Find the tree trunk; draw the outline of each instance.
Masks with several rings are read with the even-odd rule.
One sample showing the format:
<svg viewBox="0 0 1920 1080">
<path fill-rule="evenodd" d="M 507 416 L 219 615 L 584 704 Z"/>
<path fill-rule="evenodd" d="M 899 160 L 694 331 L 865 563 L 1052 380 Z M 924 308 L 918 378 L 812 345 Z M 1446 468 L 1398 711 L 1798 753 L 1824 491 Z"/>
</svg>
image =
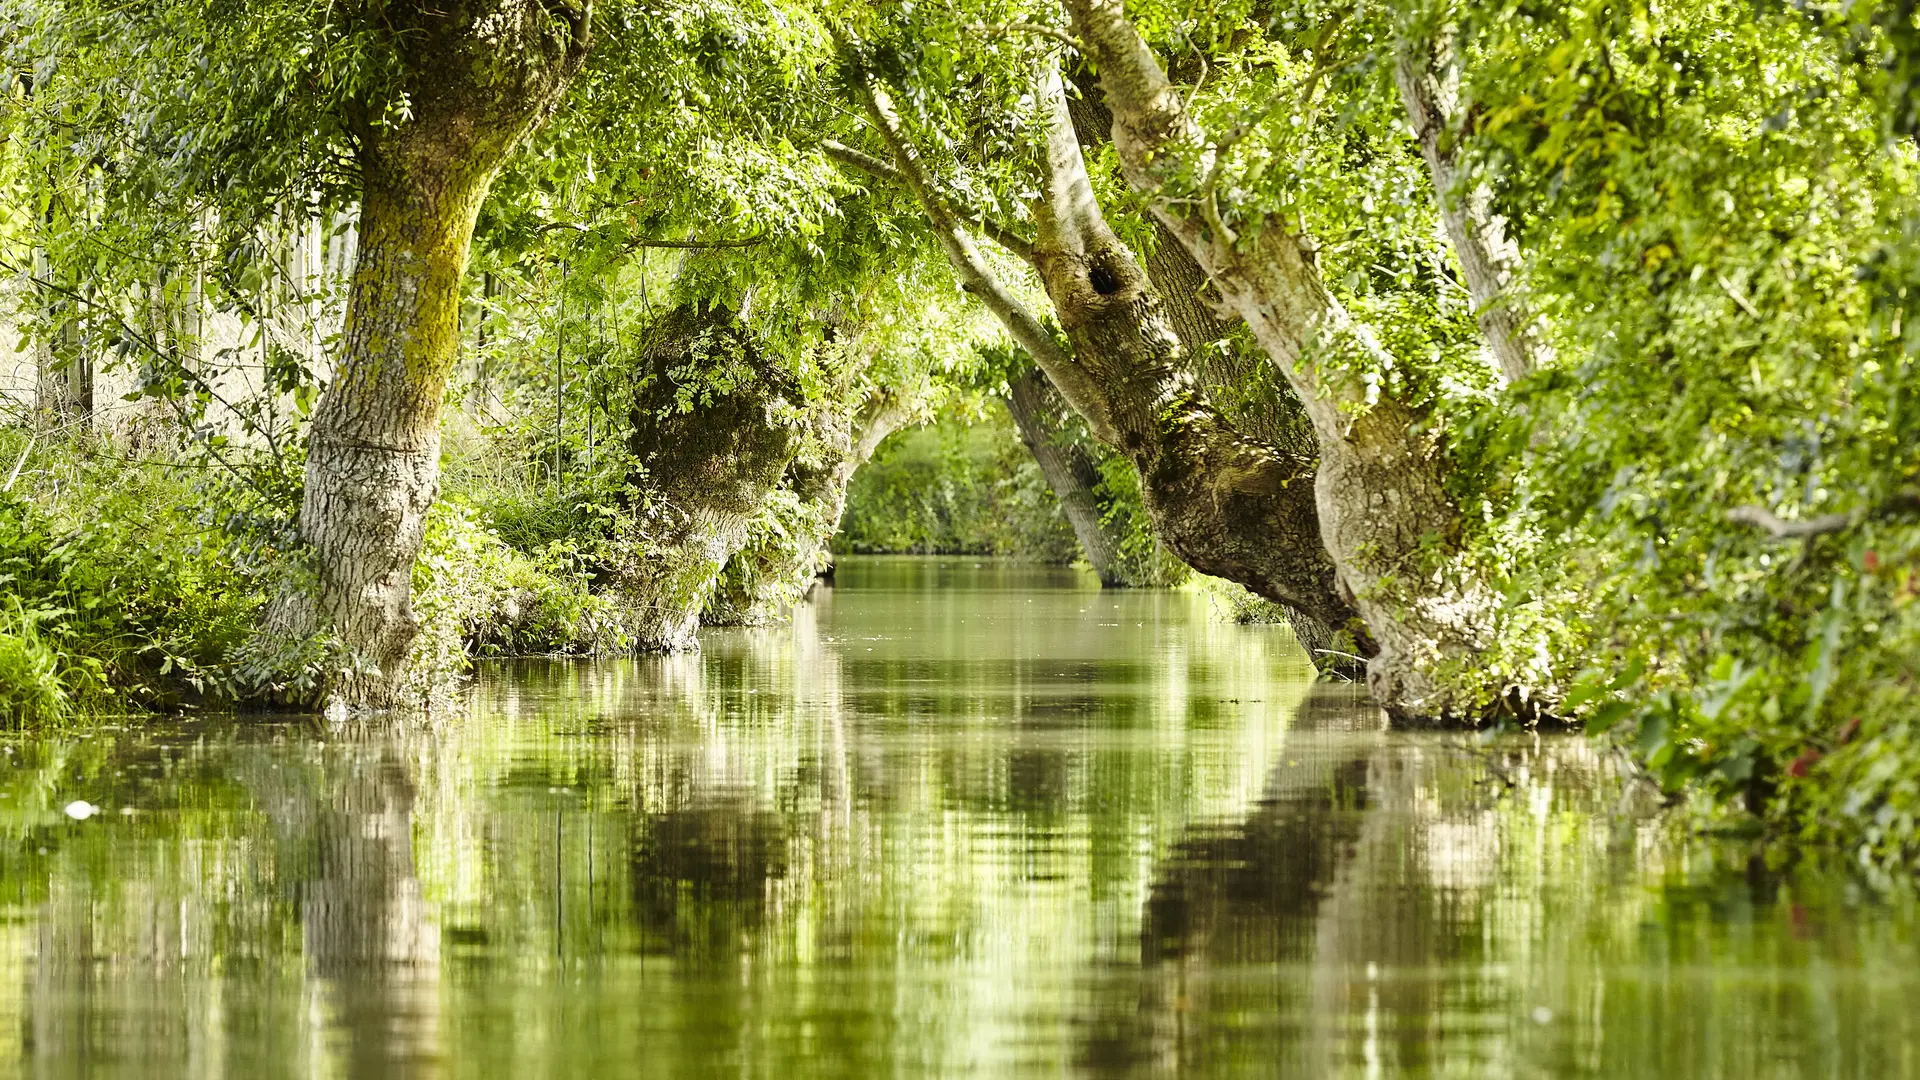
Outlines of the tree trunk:
<svg viewBox="0 0 1920 1080">
<path fill-rule="evenodd" d="M 1113 536 L 1100 499 L 1101 477 L 1096 463 L 1082 446 L 1061 440 L 1062 419 L 1066 404 L 1042 371 L 1030 366 L 1008 380 L 1009 394 L 1002 399 L 1021 437 L 1054 494 L 1089 563 L 1105 587 L 1135 586 L 1124 566 L 1119 538 Z"/>
<path fill-rule="evenodd" d="M 697 649 L 695 630 L 725 566 L 746 545 L 752 525 L 803 446 L 811 410 L 789 374 L 767 359 L 727 309 L 682 306 L 656 326 L 637 371 L 630 443 L 638 466 L 630 485 L 643 494 L 634 505 L 634 534 L 616 563 L 612 588 L 635 648 L 644 652 L 673 652 Z M 715 390 L 712 374 L 724 374 L 732 388 Z"/>
<path fill-rule="evenodd" d="M 1107 225 L 1090 184 L 1060 78 L 1054 71 L 1044 78 L 1040 98 L 1051 107 L 1045 190 L 1036 206 L 1035 264 L 1078 361 L 1060 385 L 1070 400 L 1095 408 L 1142 473 L 1143 494 L 1174 551 L 1196 568 L 1246 585 L 1334 629 L 1353 623 L 1353 608 L 1337 593 L 1334 571 L 1320 540 L 1311 484 L 1314 460 L 1241 435 L 1201 395 L 1190 358 L 1144 269 Z M 1303 641 L 1320 636 L 1313 627 L 1301 633 Z"/>
<path fill-rule="evenodd" d="M 36 341 L 34 348 L 36 364 L 36 411 L 45 425 L 62 428 L 72 425 L 85 425 L 93 415 L 92 366 L 84 349 L 76 326 L 71 321 L 57 325 L 51 332 L 52 340 L 42 339 Z"/>
<path fill-rule="evenodd" d="M 1428 35 L 1401 38 L 1395 46 L 1395 78 L 1429 171 L 1445 230 L 1464 275 L 1480 329 L 1507 383 L 1516 382 L 1538 367 L 1545 356 L 1535 319 L 1525 303 L 1511 294 L 1520 259 L 1519 249 L 1505 234 L 1504 223 L 1491 209 L 1491 194 L 1483 185 L 1466 192 L 1457 191 L 1457 148 L 1449 142 L 1447 128 L 1457 100 L 1457 73 L 1445 60 L 1436 41 Z"/>
<path fill-rule="evenodd" d="M 785 619 L 794 604 L 805 598 L 821 567 L 821 559 L 844 514 L 849 483 L 856 470 L 868 461 L 881 442 L 910 419 L 911 411 L 893 395 L 884 393 L 867 400 L 849 426 L 846 416 L 835 416 L 814 435 L 821 449 L 820 460 L 794 459 L 781 482 L 794 496 L 795 520 L 786 522 L 784 535 L 770 528 L 756 528 L 743 548 L 728 563 L 700 621 L 709 626 L 764 626 Z"/>
<path fill-rule="evenodd" d="M 1445 550 L 1458 540 L 1464 521 L 1444 490 L 1441 448 L 1419 412 L 1388 396 L 1373 401 L 1349 364 L 1320 362 L 1325 358 L 1357 357 L 1374 366 L 1388 359 L 1368 328 L 1356 322 L 1326 289 L 1307 249 L 1290 224 L 1275 218 L 1239 237 L 1212 211 L 1213 190 L 1169 190 L 1170 162 L 1181 161 L 1189 175 L 1213 175 L 1213 149 L 1194 166 L 1193 147 L 1211 147 L 1117 0 L 1066 0 L 1073 26 L 1097 67 L 1107 104 L 1114 114 L 1113 138 L 1126 178 L 1205 270 L 1281 371 L 1305 407 L 1321 450 L 1315 490 L 1322 536 L 1339 574 L 1340 589 L 1360 612 L 1380 649 L 1369 662 L 1368 685 L 1381 705 L 1399 718 L 1455 716 L 1478 712 L 1494 694 L 1470 684 L 1470 673 L 1492 621 L 1494 599 L 1476 585 L 1437 578 L 1429 561 L 1433 544 Z"/>
<path fill-rule="evenodd" d="M 1223 302 L 1202 268 L 1163 222 L 1149 215 L 1155 238 L 1143 261 L 1146 273 L 1158 294 L 1168 322 L 1186 350 L 1207 400 L 1235 430 L 1297 458 L 1317 458 L 1317 446 L 1301 403 L 1262 352 L 1237 316 L 1218 310 Z M 1097 78 L 1083 70 L 1072 79 L 1075 91 L 1067 97 L 1070 118 L 1084 148 L 1096 150 L 1111 144 L 1112 115 L 1102 99 Z"/>
<path fill-rule="evenodd" d="M 588 44 L 588 10 L 551 0 L 552 11 L 531 0 L 476 0 L 435 9 L 410 4 L 393 15 L 393 31 L 406 73 L 411 118 L 392 126 L 356 117 L 361 183 L 359 238 L 340 356 L 311 428 L 299 534 L 312 555 L 313 588 L 284 594 L 270 620 L 270 634 L 293 641 L 330 633 L 345 651 L 347 663 L 325 689 L 350 707 L 388 708 L 416 701 L 406 662 L 418 628 L 410 606 L 411 571 L 437 489 L 440 408 L 457 354 L 458 306 L 474 223 L 495 172 L 515 144 L 542 120 L 583 62 Z"/>
<path fill-rule="evenodd" d="M 1139 471 L 1144 502 L 1162 540 L 1173 553 L 1200 571 L 1233 580 L 1326 626 L 1350 629 L 1363 652 L 1372 647 L 1348 600 L 1337 591 L 1334 570 L 1319 539 L 1309 483 L 1313 465 L 1236 433 L 1198 391 L 1187 353 L 1162 312 L 1158 296 L 1130 252 L 1109 229 L 1091 189 L 1056 72 L 1048 78 L 1053 105 L 1049 142 L 1047 192 L 1035 206 L 1042 232 L 1031 253 L 1074 350 L 1070 354 L 1010 290 L 992 277 L 969 236 L 931 184 L 884 91 L 869 83 L 867 105 L 903 176 L 915 191 L 965 290 L 981 299 L 1036 361 L 1100 440 L 1128 455 Z M 1307 627 L 1302 642 L 1329 637 L 1322 628 Z"/>
</svg>

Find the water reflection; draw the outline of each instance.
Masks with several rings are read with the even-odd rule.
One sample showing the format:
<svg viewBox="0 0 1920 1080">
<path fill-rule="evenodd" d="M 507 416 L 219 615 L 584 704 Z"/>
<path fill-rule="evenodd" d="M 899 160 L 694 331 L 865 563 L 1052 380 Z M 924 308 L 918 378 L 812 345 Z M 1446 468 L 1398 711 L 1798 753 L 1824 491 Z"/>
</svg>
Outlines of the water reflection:
<svg viewBox="0 0 1920 1080">
<path fill-rule="evenodd" d="M 0 777 L 0 1070 L 32 1075 L 453 1076 L 956 1074 L 1431 1076 L 1895 1076 L 1920 1073 L 1913 909 L 1836 872 L 1766 870 L 1746 847 L 1687 839 L 1645 814 L 1605 761 L 1571 738 L 1498 742 L 1388 731 L 1351 690 L 1314 686 L 1285 632 L 1222 624 L 1191 594 L 1106 595 L 1071 573 L 965 560 L 848 560 L 834 588 L 792 628 L 712 634 L 703 656 L 608 664 L 516 663 L 489 669 L 467 717 L 403 725 L 207 724 L 13 742 Z M 73 822 L 59 809 L 77 797 L 106 806 L 103 817 Z"/>
</svg>

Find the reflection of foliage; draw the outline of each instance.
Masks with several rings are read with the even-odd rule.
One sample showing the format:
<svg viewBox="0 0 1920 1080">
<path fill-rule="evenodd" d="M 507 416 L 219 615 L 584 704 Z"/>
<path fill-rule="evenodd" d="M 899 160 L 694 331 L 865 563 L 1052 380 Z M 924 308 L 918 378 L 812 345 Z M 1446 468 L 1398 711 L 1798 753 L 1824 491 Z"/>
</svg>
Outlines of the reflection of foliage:
<svg viewBox="0 0 1920 1080">
<path fill-rule="evenodd" d="M 648 933 L 659 936 L 674 955 L 718 959 L 738 950 L 742 934 L 758 928 L 770 884 L 787 875 L 787 822 L 782 815 L 758 808 L 743 800 L 672 811 L 650 817 L 638 831 L 631 857 L 633 898 L 638 924 Z"/>
</svg>

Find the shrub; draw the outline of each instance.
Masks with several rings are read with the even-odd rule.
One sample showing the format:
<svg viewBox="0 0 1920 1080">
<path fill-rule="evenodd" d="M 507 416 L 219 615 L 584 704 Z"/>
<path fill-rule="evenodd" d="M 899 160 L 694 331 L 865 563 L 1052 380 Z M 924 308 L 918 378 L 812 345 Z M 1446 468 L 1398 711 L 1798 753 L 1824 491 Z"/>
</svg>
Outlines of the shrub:
<svg viewBox="0 0 1920 1080">
<path fill-rule="evenodd" d="M 60 672 L 60 656 L 38 632 L 35 614 L 25 611 L 17 597 L 11 599 L 10 606 L 0 609 L 0 724 L 14 728 L 49 726 L 65 718 L 70 713 L 70 698 Z"/>
</svg>

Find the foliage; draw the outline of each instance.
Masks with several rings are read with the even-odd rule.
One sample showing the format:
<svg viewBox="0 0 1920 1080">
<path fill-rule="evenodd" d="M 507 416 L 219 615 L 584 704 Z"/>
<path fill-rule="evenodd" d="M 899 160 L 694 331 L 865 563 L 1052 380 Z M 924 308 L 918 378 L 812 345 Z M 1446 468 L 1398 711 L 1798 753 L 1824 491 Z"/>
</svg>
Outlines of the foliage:
<svg viewBox="0 0 1920 1080">
<path fill-rule="evenodd" d="M 60 671 L 61 657 L 38 631 L 39 612 L 27 612 L 18 597 L 9 597 L 9 608 L 0 609 L 0 724 L 13 728 L 48 726 L 63 720 L 70 712 L 70 694 Z"/>
<path fill-rule="evenodd" d="M 1475 128 L 1464 136 L 1528 248 L 1529 287 L 1559 333 L 1566 362 L 1527 390 L 1526 406 L 1545 421 L 1525 491 L 1551 544 L 1594 585 L 1582 606 L 1606 630 L 1586 653 L 1592 666 L 1565 702 L 1596 731 L 1625 742 L 1668 787 L 1744 806 L 1793 831 L 1847 840 L 1871 857 L 1909 853 L 1920 840 L 1910 808 L 1920 764 L 1908 751 L 1915 714 L 1905 695 L 1918 640 L 1904 596 L 1915 532 L 1895 510 L 1920 466 L 1904 401 L 1913 391 L 1896 290 L 1912 257 L 1901 231 L 1916 207 L 1913 147 L 1885 139 L 1871 72 L 1849 85 L 1851 43 L 1806 13 L 1700 1 L 1675 7 L 1573 5 L 1551 11 L 1512 7 L 1476 12 L 1463 28 Z M 1804 522 L 1837 513 L 1840 528 L 1782 544 L 1755 513 Z"/>
<path fill-rule="evenodd" d="M 575 548 L 564 542 L 551 542 L 532 556 L 517 550 L 481 522 L 479 514 L 471 505 L 442 501 L 430 513 L 425 544 L 414 571 L 414 606 L 423 630 L 416 644 L 415 670 L 430 673 L 460 672 L 472 657 L 541 654 L 601 655 L 622 652 L 628 647 L 609 601 L 593 592 L 591 569 Z"/>
<path fill-rule="evenodd" d="M 12 492 L 0 496 L 0 574 L 16 607 L 7 630 L 22 658 L 52 652 L 60 696 L 95 709 L 165 707 L 236 696 L 235 676 L 226 663 L 228 651 L 245 637 L 264 598 L 260 568 L 237 558 L 219 517 L 224 498 L 219 484 L 158 463 L 127 463 L 109 448 L 85 444 L 39 448 Z M 24 440 L 7 439 L 16 458 Z"/>
<path fill-rule="evenodd" d="M 1002 410 L 993 410 L 972 424 L 953 420 L 897 433 L 882 444 L 871 462 L 854 477 L 835 550 L 860 553 L 995 554 L 1064 563 L 1074 558 L 1078 548 L 1039 469 L 1024 452 Z"/>
<path fill-rule="evenodd" d="M 1094 441 L 1089 434 L 1068 430 L 1062 436 L 1077 437 L 1094 456 L 1102 479 L 1094 494 L 1102 513 L 1102 522 L 1119 540 L 1119 559 L 1124 568 L 1124 579 L 1147 587 L 1176 587 L 1188 580 L 1191 570 L 1160 543 L 1143 501 L 1138 472 L 1123 455 Z"/>
</svg>

